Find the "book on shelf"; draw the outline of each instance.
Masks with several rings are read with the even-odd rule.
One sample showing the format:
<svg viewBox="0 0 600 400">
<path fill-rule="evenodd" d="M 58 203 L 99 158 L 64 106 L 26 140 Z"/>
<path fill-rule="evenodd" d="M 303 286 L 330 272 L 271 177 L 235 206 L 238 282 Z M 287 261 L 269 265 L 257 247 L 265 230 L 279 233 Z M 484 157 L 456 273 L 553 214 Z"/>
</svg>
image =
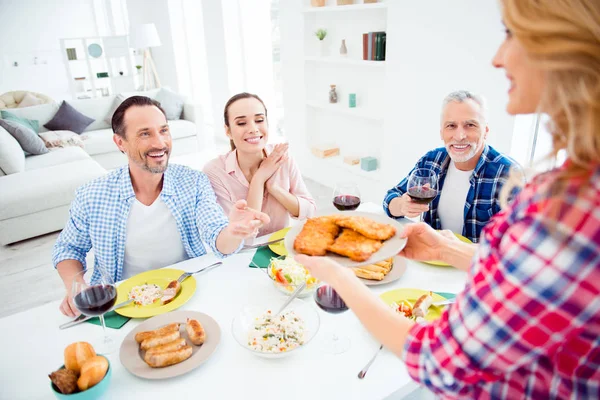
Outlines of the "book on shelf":
<svg viewBox="0 0 600 400">
<path fill-rule="evenodd" d="M 363 34 L 363 60 L 378 61 L 384 61 L 385 59 L 386 36 L 386 32 L 380 32 L 370 32 Z"/>
</svg>

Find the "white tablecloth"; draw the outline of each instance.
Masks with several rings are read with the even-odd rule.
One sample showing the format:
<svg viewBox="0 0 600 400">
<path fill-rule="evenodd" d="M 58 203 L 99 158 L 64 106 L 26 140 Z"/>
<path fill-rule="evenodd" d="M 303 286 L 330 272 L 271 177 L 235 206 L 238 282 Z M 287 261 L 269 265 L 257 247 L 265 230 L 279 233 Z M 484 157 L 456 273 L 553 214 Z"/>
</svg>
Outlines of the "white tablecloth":
<svg viewBox="0 0 600 400">
<path fill-rule="evenodd" d="M 186 375 L 163 381 L 147 381 L 131 374 L 120 364 L 118 352 L 108 355 L 113 370 L 112 381 L 105 398 L 234 399 L 381 399 L 406 387 L 414 387 L 402 362 L 387 350 L 381 353 L 364 380 L 358 380 L 357 374 L 379 346 L 368 334 L 351 311 L 342 314 L 332 315 L 319 310 L 321 321 L 320 329 L 313 341 L 298 353 L 282 359 L 265 359 L 254 356 L 235 341 L 231 333 L 231 321 L 241 308 L 258 296 L 272 296 L 283 303 L 285 297 L 276 290 L 262 271 L 248 267 L 254 252 L 246 252 L 227 258 L 222 266 L 198 277 L 196 294 L 180 309 L 200 311 L 212 316 L 219 324 L 222 330 L 221 342 L 217 350 L 207 362 Z M 69 319 L 60 314 L 58 301 L 1 319 L 0 340 L 4 347 L 0 362 L 0 399 L 30 399 L 53 398 L 47 375 L 62 364 L 64 347 L 73 342 L 90 340 L 101 334 L 101 327 L 87 323 L 65 330 L 59 330 L 58 326 Z M 378 294 L 397 288 L 420 288 L 429 290 L 456 293 L 464 287 L 465 273 L 449 267 L 436 267 L 410 261 L 405 275 L 395 283 L 372 288 Z M 351 341 L 351 350 L 339 355 L 329 355 L 322 352 L 321 343 L 326 334 L 334 331 L 347 334 Z M 177 264 L 172 267 L 188 271 L 194 271 L 215 261 L 215 256 L 209 255 Z M 142 320 L 132 320 L 119 330 L 108 329 L 114 339 L 120 342 Z M 379 211 L 379 206 L 367 204 L 361 207 L 361 211 Z M 28 295 L 25 287 L 22 296 Z"/>
</svg>

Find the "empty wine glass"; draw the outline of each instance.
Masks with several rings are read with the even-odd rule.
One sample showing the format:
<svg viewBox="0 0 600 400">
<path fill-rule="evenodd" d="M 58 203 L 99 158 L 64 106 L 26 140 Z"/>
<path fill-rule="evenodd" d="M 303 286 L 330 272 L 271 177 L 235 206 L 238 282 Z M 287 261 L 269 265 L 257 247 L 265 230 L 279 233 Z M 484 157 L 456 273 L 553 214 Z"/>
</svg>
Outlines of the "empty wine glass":
<svg viewBox="0 0 600 400">
<path fill-rule="evenodd" d="M 316 291 L 314 296 L 317 304 L 322 310 L 332 314 L 336 314 L 344 312 L 348 310 L 348 306 L 346 304 L 336 291 L 330 285 L 322 284 Z M 350 339 L 344 335 L 338 335 L 335 331 L 325 340 L 324 347 L 324 351 L 331 354 L 339 354 L 347 351 L 350 347 Z"/>
<path fill-rule="evenodd" d="M 117 296 L 117 291 L 112 276 L 106 272 L 100 269 L 99 272 L 100 278 L 93 283 L 86 281 L 86 270 L 80 272 L 73 278 L 72 289 L 72 293 L 73 301 L 77 309 L 83 314 L 89 316 L 98 316 L 101 322 L 103 329 L 103 338 L 97 340 L 92 344 L 98 353 L 103 354 L 110 354 L 116 350 L 116 343 L 107 333 L 104 318 L 104 314 L 114 306 Z"/>
<path fill-rule="evenodd" d="M 438 176 L 430 169 L 420 168 L 414 170 L 410 175 L 408 181 L 408 194 L 413 201 L 419 204 L 429 204 L 434 200 L 438 193 Z M 423 220 L 423 214 L 421 214 L 420 219 L 421 223 Z"/>
<path fill-rule="evenodd" d="M 338 210 L 343 211 L 349 211 L 356 210 L 359 206 L 361 202 L 360 193 L 359 189 L 357 184 L 353 183 L 339 183 L 335 185 L 333 196 L 333 204 Z"/>
</svg>

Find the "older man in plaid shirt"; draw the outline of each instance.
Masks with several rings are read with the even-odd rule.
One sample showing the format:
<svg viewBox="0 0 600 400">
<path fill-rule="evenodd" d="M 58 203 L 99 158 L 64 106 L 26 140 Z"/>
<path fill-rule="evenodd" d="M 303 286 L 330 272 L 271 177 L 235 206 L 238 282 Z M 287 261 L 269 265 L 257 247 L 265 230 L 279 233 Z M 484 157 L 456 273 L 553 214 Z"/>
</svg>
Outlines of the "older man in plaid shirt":
<svg viewBox="0 0 600 400">
<path fill-rule="evenodd" d="M 268 215 L 247 208 L 245 200 L 237 202 L 227 218 L 218 204 L 208 178 L 202 173 L 180 165 L 167 165 L 171 149 L 171 137 L 165 113 L 158 102 L 144 96 L 134 96 L 125 100 L 116 110 L 112 118 L 113 138 L 119 149 L 128 156 L 129 164 L 79 188 L 70 210 L 70 218 L 54 246 L 53 263 L 63 280 L 67 293 L 60 307 L 64 315 L 73 316 L 79 313 L 73 302 L 70 289 L 74 279 L 83 279 L 81 272 L 86 266 L 86 256 L 90 248 L 94 248 L 95 262 L 92 282 L 99 281 L 101 269 L 117 281 L 147 270 L 162 267 L 206 254 L 205 244 L 220 257 L 236 252 L 245 238 L 254 236 L 258 228 L 269 221 Z"/>
<path fill-rule="evenodd" d="M 447 229 L 461 234 L 477 244 L 482 228 L 486 225 L 493 215 L 500 211 L 500 192 L 512 167 L 520 168 L 517 163 L 485 143 L 489 129 L 486 116 L 485 102 L 482 97 L 466 91 L 458 91 L 450 94 L 444 99 L 442 112 L 440 133 L 446 147 L 432 150 L 420 159 L 411 173 L 416 169 L 430 169 L 438 178 L 438 195 L 430 206 L 417 203 L 408 196 L 409 177 L 404 178 L 398 185 L 388 191 L 383 203 L 384 209 L 390 217 L 415 217 L 425 212 L 424 221 L 435 229 Z"/>
</svg>

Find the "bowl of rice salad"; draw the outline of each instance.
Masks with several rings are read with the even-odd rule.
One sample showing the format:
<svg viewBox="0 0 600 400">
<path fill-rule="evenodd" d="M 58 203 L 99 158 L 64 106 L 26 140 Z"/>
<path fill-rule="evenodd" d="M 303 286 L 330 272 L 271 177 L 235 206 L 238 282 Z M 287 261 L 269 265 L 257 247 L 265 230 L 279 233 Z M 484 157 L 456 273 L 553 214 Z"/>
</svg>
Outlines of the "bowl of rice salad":
<svg viewBox="0 0 600 400">
<path fill-rule="evenodd" d="M 254 304 L 244 306 L 232 321 L 232 333 L 236 341 L 245 349 L 258 356 L 266 358 L 282 358 L 294 353 L 303 348 L 315 337 L 320 325 L 320 321 L 318 313 L 314 306 L 302 300 L 296 299 L 278 316 L 274 318 L 274 315 L 282 304 L 284 299 L 278 297 L 265 299 Z"/>
</svg>

